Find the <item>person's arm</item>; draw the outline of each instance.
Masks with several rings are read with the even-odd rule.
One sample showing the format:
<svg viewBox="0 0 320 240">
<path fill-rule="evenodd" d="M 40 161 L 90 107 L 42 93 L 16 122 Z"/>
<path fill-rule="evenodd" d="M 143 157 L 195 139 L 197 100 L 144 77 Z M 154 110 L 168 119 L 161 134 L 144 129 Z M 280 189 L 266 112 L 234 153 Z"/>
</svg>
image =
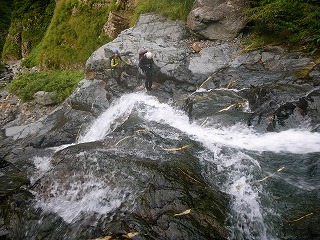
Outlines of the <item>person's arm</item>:
<svg viewBox="0 0 320 240">
<path fill-rule="evenodd" d="M 130 64 L 130 63 L 121 57 L 120 56 L 121 61 L 128 65 Z"/>
</svg>

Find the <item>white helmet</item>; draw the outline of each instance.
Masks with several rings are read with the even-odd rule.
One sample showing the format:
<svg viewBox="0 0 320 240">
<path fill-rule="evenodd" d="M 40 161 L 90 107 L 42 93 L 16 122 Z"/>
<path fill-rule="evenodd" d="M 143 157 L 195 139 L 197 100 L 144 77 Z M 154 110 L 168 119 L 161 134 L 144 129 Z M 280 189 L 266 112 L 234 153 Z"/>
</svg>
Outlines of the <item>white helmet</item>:
<svg viewBox="0 0 320 240">
<path fill-rule="evenodd" d="M 147 58 L 150 59 L 152 59 L 153 55 L 151 52 L 147 52 L 143 55 Z"/>
</svg>

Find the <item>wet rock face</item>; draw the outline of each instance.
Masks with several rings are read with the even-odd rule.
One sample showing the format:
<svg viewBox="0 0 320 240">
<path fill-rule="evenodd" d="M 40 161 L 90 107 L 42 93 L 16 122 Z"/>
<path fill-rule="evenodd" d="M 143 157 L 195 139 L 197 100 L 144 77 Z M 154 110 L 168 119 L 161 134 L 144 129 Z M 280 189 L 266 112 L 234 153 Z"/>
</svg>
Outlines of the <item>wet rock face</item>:
<svg viewBox="0 0 320 240">
<path fill-rule="evenodd" d="M 0 199 L 1 199 L 6 196 L 14 193 L 17 191 L 19 191 L 21 186 L 29 184 L 29 180 L 26 173 L 22 171 L 13 165 L 13 164 L 6 161 L 2 159 L 0 159 L 0 169 L 1 173 L 0 180 L 1 184 L 0 191 Z"/>
<path fill-rule="evenodd" d="M 304 85 L 298 86 L 294 84 L 282 84 L 276 83 L 274 84 L 266 84 L 261 86 L 253 87 L 248 90 L 243 91 L 244 95 L 248 99 L 253 111 L 252 117 L 249 118 L 248 123 L 251 126 L 268 131 L 276 131 L 285 130 L 301 126 L 310 128 L 313 131 L 319 131 L 318 127 L 319 123 L 319 117 L 314 113 L 319 111 L 319 104 L 317 103 L 319 96 L 319 89 L 315 89 L 310 85 Z"/>
<path fill-rule="evenodd" d="M 249 2 L 246 0 L 233 0 L 229 1 L 221 0 L 196 0 L 193 8 L 189 15 L 187 21 L 188 26 L 195 34 L 200 36 L 205 39 L 216 40 L 225 40 L 234 39 L 245 26 L 247 21 L 244 15 L 245 9 L 249 6 Z"/>
<path fill-rule="evenodd" d="M 6 205 L 6 223 L 3 234 L 8 235 L 12 239 L 41 237 L 51 238 L 64 235 L 71 239 L 91 239 L 106 236 L 118 237 L 130 232 L 137 232 L 139 239 L 228 239 L 228 234 L 225 228 L 226 214 L 229 199 L 226 195 L 220 192 L 213 186 L 208 186 L 201 173 L 200 163 L 196 156 L 202 148 L 197 142 L 193 142 L 184 134 L 178 131 L 179 139 L 163 137 L 169 133 L 177 130 L 153 123 L 143 123 L 133 113 L 128 119 L 103 141 L 80 144 L 66 148 L 54 154 L 46 152 L 44 156 L 51 156 L 51 169 L 47 169 L 46 174 L 34 178 L 29 186 L 33 192 L 33 196 L 18 192 L 12 195 L 8 201 L 18 204 L 14 207 Z M 187 143 L 191 146 L 182 151 L 170 151 L 172 147 Z M 25 153 L 25 159 L 32 159 L 27 153 L 33 152 L 31 148 Z M 72 214 L 64 214 L 73 206 L 79 206 L 72 210 Z M 38 202 L 37 207 L 30 206 L 32 202 Z M 40 151 L 35 155 L 43 156 Z M 38 207 L 42 209 L 40 215 Z M 9 164 L 3 164 L 4 168 Z"/>
<path fill-rule="evenodd" d="M 189 78 L 188 74 L 189 72 L 185 67 L 187 60 L 188 49 L 186 49 L 187 44 L 184 41 L 190 36 L 187 27 L 183 22 L 175 21 L 169 21 L 160 16 L 152 14 L 146 14 L 141 16 L 135 26 L 122 32 L 118 37 L 111 42 L 103 46 L 94 52 L 86 62 L 86 72 L 94 72 L 95 79 L 98 79 L 108 81 L 110 78 L 110 67 L 109 58 L 112 54 L 112 49 L 119 49 L 122 57 L 127 60 L 131 61 L 133 69 L 131 75 L 135 77 L 138 73 L 138 50 L 143 47 L 153 52 L 155 64 L 159 67 L 156 71 L 157 76 L 155 81 L 162 81 L 172 78 L 182 81 Z M 177 71 L 180 67 L 182 71 Z"/>
<path fill-rule="evenodd" d="M 209 187 L 202 177 L 199 162 L 194 153 L 201 149 L 200 145 L 194 142 L 191 147 L 183 151 L 170 152 L 165 150 L 189 140 L 181 134 L 181 140 L 165 139 L 154 131 L 147 130 L 144 125 L 136 124 L 130 119 L 105 140 L 101 142 L 87 143 L 69 147 L 55 154 L 53 158 L 54 169 L 48 174 L 39 180 L 33 188 L 41 198 L 41 207 L 45 209 L 50 206 L 57 210 L 57 214 L 51 215 L 51 223 L 57 230 L 53 234 L 61 234 L 59 229 L 70 233 L 68 235 L 78 240 L 79 232 L 75 232 L 81 225 L 83 237 L 89 238 L 107 236 L 115 236 L 129 232 L 139 232 L 139 239 L 227 239 L 227 233 L 224 228 L 226 219 L 226 210 L 228 202 L 227 196 L 218 191 L 213 187 Z M 61 223 L 58 209 L 67 207 L 65 205 L 59 206 L 58 199 L 63 199 L 67 202 L 73 199 L 87 199 L 86 209 L 78 209 L 71 217 L 78 220 L 69 224 L 65 223 L 71 220 L 66 215 L 62 216 L 66 222 Z M 45 230 L 42 223 L 29 230 L 35 236 Z M 94 214 L 101 214 L 95 226 L 86 226 Z M 173 129 L 160 129 L 156 131 L 173 131 Z M 55 192 L 55 185 L 59 184 L 59 190 Z M 96 183 L 90 187 L 85 185 L 92 182 Z M 148 130 L 157 127 L 150 124 Z M 133 131 L 133 129 L 140 129 L 140 131 Z M 124 138 L 130 135 L 134 137 Z M 74 192 L 73 196 L 68 194 Z M 90 210 L 93 206 L 95 210 Z M 90 232 L 90 228 L 95 230 Z"/>
</svg>

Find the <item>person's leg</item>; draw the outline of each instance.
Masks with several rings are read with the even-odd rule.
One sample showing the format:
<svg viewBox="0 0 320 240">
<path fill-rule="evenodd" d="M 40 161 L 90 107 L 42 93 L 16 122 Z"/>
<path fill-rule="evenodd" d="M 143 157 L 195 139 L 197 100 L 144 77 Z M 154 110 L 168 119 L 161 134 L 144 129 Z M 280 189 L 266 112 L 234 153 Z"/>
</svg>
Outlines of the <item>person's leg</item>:
<svg viewBox="0 0 320 240">
<path fill-rule="evenodd" d="M 147 90 L 151 90 L 152 88 L 152 74 L 150 72 L 146 72 L 146 83 L 145 81 L 146 88 Z"/>
<path fill-rule="evenodd" d="M 148 87 L 150 91 L 152 88 L 152 78 L 150 78 L 148 82 Z"/>
<path fill-rule="evenodd" d="M 121 69 L 119 68 L 115 68 L 114 71 L 114 78 L 117 82 L 119 86 L 121 83 Z"/>
<path fill-rule="evenodd" d="M 150 79 L 146 78 L 145 81 L 145 86 L 147 90 L 150 90 L 151 88 L 150 83 Z"/>
</svg>

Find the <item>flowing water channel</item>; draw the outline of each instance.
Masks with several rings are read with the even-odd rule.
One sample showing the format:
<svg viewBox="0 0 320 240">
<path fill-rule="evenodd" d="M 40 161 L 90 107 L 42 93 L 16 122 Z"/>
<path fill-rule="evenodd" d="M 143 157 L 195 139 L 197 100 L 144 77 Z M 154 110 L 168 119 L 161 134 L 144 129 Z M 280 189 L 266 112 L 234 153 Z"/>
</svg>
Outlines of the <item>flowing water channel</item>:
<svg viewBox="0 0 320 240">
<path fill-rule="evenodd" d="M 228 216 L 228 230 L 230 234 L 230 239 L 283 239 L 293 233 L 285 232 L 289 224 L 302 218 L 312 217 L 319 218 L 319 205 L 320 195 L 319 191 L 320 175 L 316 174 L 319 168 L 320 134 L 304 128 L 294 129 L 278 132 L 260 133 L 240 122 L 232 125 L 225 123 L 218 123 L 214 115 L 209 118 L 201 118 L 191 121 L 185 112 L 176 109 L 169 103 L 160 103 L 156 97 L 143 93 L 132 93 L 124 95 L 116 101 L 98 118 L 89 127 L 82 132 L 78 142 L 72 145 L 94 142 L 108 138 L 109 134 L 123 124 L 130 125 L 134 115 L 135 122 L 154 123 L 163 127 L 151 129 L 165 138 L 179 139 L 181 133 L 187 135 L 189 139 L 203 146 L 203 151 L 195 153 L 201 162 L 202 174 L 210 186 L 216 186 L 231 197 L 231 201 Z M 50 186 L 50 195 L 44 197 L 41 193 L 34 193 L 38 199 L 35 206 L 46 212 L 52 212 L 60 216 L 66 223 L 71 224 L 79 221 L 81 214 L 85 212 L 87 216 L 100 215 L 105 215 L 123 206 L 124 198 L 130 198 L 130 203 L 125 206 L 125 211 L 135 208 L 134 192 L 134 186 L 126 185 L 121 185 L 117 188 L 112 188 L 105 183 L 100 175 L 94 173 L 102 170 L 96 164 L 97 160 L 94 156 L 86 156 L 86 168 L 91 170 L 83 173 L 82 180 L 77 180 L 80 176 L 69 176 L 68 180 L 55 180 Z M 35 157 L 34 161 L 39 170 L 34 177 L 34 182 L 52 168 L 50 155 L 45 157 Z M 66 192 L 59 190 L 66 181 L 73 182 Z M 56 152 L 70 146 L 62 146 L 52 150 Z M 131 176 L 126 176 L 128 182 Z M 80 155 L 85 153 L 85 149 Z"/>
</svg>

